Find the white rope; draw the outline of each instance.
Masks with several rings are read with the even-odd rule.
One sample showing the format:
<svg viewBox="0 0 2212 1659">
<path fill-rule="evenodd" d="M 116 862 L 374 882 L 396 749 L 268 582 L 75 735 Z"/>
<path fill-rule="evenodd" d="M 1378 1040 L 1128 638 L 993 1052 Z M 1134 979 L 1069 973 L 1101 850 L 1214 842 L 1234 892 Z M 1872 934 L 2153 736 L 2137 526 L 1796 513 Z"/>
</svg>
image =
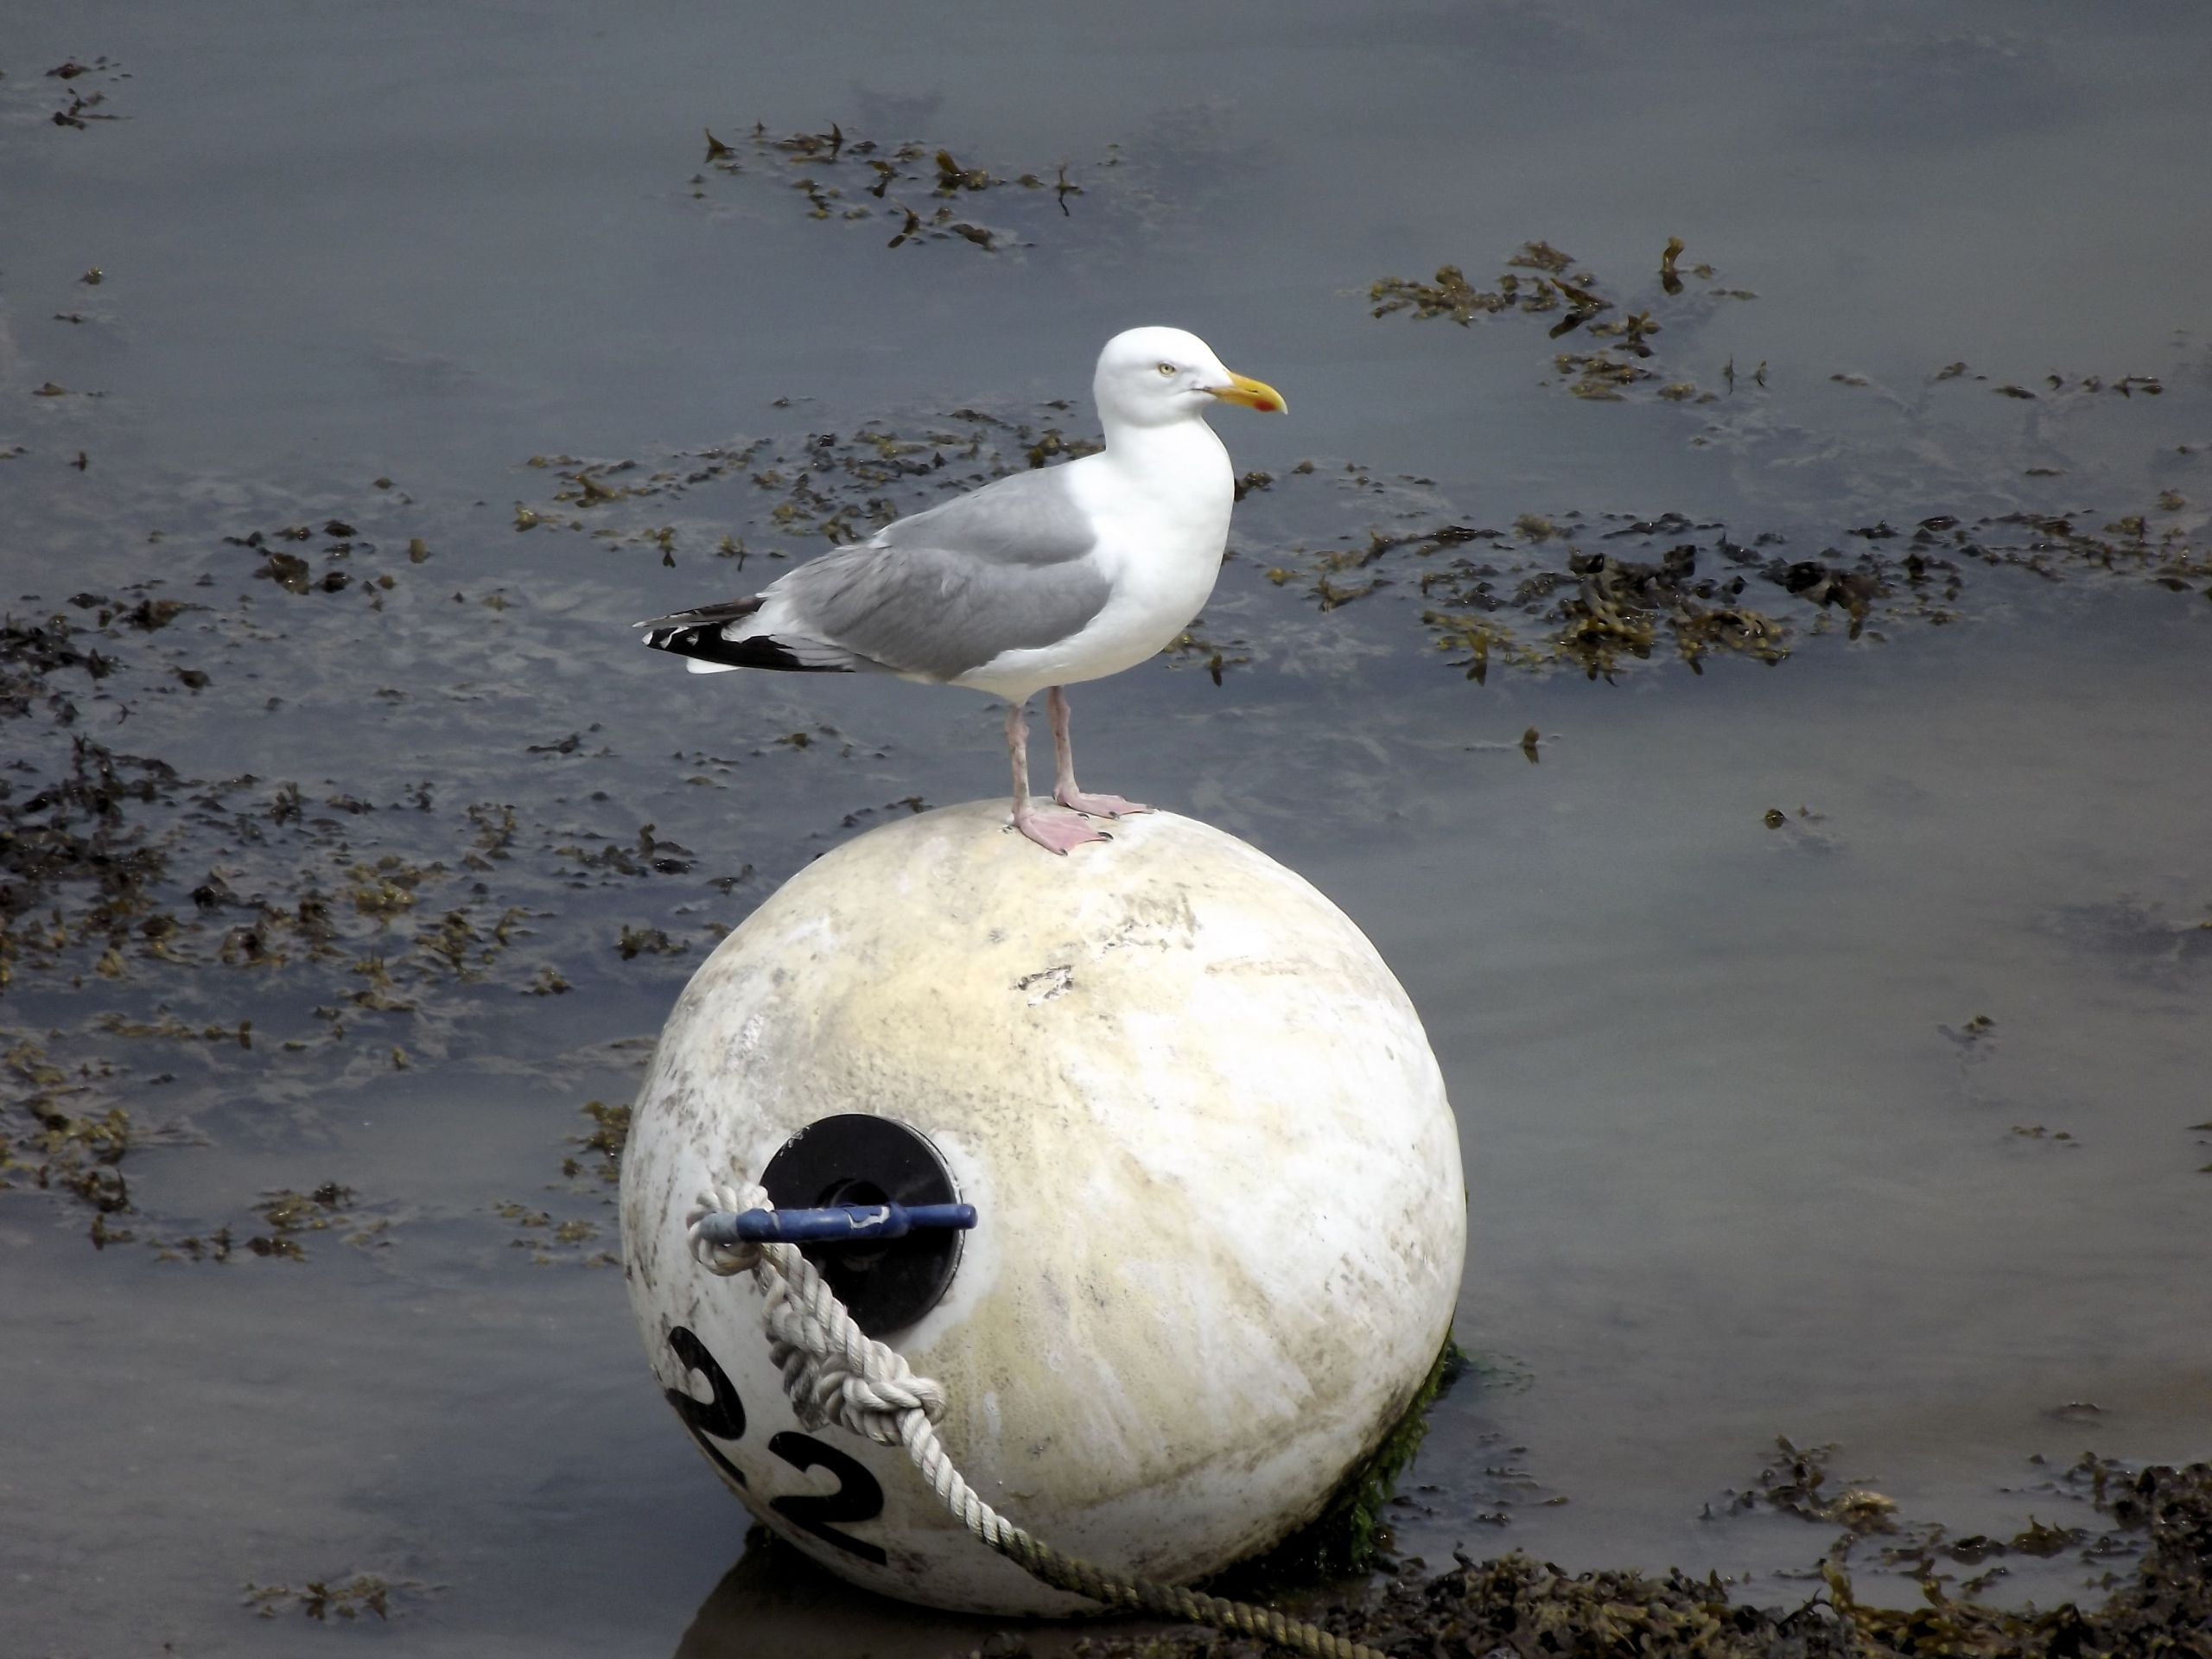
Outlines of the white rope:
<svg viewBox="0 0 2212 1659">
<path fill-rule="evenodd" d="M 713 1243 L 702 1237 L 699 1226 L 708 1214 L 774 1207 L 764 1188 L 722 1186 L 702 1194 L 686 1219 L 688 1243 L 696 1259 L 716 1274 L 729 1275 L 750 1269 L 766 1300 L 763 1313 L 772 1361 L 783 1374 L 785 1389 L 802 1424 L 811 1428 L 834 1422 L 882 1446 L 900 1445 L 909 1433 L 901 1419 L 910 1413 L 930 1432 L 946 1409 L 944 1391 L 934 1381 L 915 1376 L 902 1355 L 866 1335 L 798 1248 L 786 1243 Z"/>
<path fill-rule="evenodd" d="M 703 1236 L 701 1226 L 709 1215 L 774 1208 L 764 1187 L 720 1185 L 700 1194 L 686 1217 L 687 1243 L 695 1259 L 713 1274 L 727 1276 L 750 1271 L 765 1295 L 763 1319 L 773 1362 L 800 1422 L 810 1428 L 835 1423 L 882 1446 L 900 1445 L 945 1508 L 978 1540 L 1049 1585 L 1115 1606 L 1162 1613 L 1262 1637 L 1327 1659 L 1384 1659 L 1378 1652 L 1276 1613 L 1182 1589 L 1121 1579 L 1053 1550 L 988 1505 L 964 1479 L 944 1448 L 935 1428 L 948 1403 L 940 1384 L 914 1375 L 903 1356 L 862 1332 L 811 1262 L 791 1243 L 716 1243 Z"/>
</svg>

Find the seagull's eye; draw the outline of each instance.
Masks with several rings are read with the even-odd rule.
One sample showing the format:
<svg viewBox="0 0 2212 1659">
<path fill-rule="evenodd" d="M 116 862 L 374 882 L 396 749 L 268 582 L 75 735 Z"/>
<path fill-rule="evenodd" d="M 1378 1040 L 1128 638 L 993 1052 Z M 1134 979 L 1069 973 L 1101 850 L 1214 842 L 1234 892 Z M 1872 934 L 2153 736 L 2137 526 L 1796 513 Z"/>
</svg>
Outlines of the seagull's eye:
<svg viewBox="0 0 2212 1659">
<path fill-rule="evenodd" d="M 1164 377 L 1173 377 L 1179 372 L 1174 364 L 1163 361 L 1157 365 L 1158 372 Z"/>
</svg>

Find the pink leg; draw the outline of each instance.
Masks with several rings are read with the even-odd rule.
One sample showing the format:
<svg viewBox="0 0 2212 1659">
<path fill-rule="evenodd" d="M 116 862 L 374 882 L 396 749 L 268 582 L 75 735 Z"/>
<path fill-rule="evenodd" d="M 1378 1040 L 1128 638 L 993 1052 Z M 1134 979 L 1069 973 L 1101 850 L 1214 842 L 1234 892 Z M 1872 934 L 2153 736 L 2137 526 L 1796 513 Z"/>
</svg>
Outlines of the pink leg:
<svg viewBox="0 0 2212 1659">
<path fill-rule="evenodd" d="M 1027 728 L 1023 705 L 1010 702 L 1006 722 L 1006 732 L 1012 771 L 1013 795 L 1013 827 L 1031 841 L 1053 853 L 1064 855 L 1073 847 L 1090 842 L 1112 839 L 1076 817 L 1065 813 L 1042 811 L 1034 807 L 1030 797 L 1027 753 Z"/>
<path fill-rule="evenodd" d="M 1148 805 L 1113 795 L 1083 793 L 1077 785 L 1072 762 L 1068 702 L 1062 687 L 1052 687 L 1048 693 L 1048 713 L 1055 746 L 1057 769 L 1054 798 L 1062 805 L 1084 814 L 1114 817 L 1152 811 Z"/>
</svg>

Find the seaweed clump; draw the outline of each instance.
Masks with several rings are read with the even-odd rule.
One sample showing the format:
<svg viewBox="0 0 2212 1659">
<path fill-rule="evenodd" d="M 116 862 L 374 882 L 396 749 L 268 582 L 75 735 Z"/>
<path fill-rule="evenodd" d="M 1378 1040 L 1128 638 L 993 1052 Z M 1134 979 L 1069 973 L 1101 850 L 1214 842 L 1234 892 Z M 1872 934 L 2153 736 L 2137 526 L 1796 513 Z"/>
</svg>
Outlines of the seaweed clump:
<svg viewBox="0 0 2212 1659">
<path fill-rule="evenodd" d="M 1711 658 L 1737 654 L 1771 666 L 1789 656 L 1800 638 L 1833 633 L 1880 643 L 1897 626 L 1944 626 L 1966 620 L 1966 590 L 1980 572 L 2026 573 L 2050 583 L 2147 582 L 2177 594 L 2212 598 L 2212 559 L 2198 515 L 2176 491 L 2163 491 L 2152 505 L 2093 528 L 2082 518 L 2017 512 L 1966 519 L 1948 512 L 1854 525 L 1811 555 L 1792 555 L 1782 533 L 1764 531 L 1745 539 L 1718 520 L 1694 520 L 1681 512 L 1519 515 L 1508 529 L 1478 527 L 1427 480 L 1403 474 L 1386 480 L 1359 463 L 1345 463 L 1332 480 L 1369 523 L 1325 547 L 1278 542 L 1262 574 L 1277 588 L 1297 583 L 1323 613 L 1396 588 L 1417 593 L 1432 645 L 1479 684 L 1495 665 L 1541 672 L 1564 666 L 1609 680 L 1637 661 L 1675 657 L 1697 673 Z M 1310 460 L 1288 470 L 1291 484 L 1318 474 Z M 1272 501 L 1260 511 L 1288 524 Z"/>
<path fill-rule="evenodd" d="M 1649 308 L 1631 312 L 1603 291 L 1594 272 L 1574 270 L 1574 258 L 1546 241 L 1525 242 L 1490 288 L 1477 287 L 1459 264 L 1442 264 L 1429 283 L 1390 276 L 1370 284 L 1370 314 L 1378 319 L 1405 312 L 1418 321 L 1446 318 L 1465 327 L 1483 318 L 1508 313 L 1552 317 L 1547 337 L 1555 340 L 1577 331 L 1606 346 L 1586 353 L 1557 354 L 1553 365 L 1569 392 L 1586 400 L 1622 402 L 1627 389 L 1659 377 L 1641 365 L 1656 353 L 1650 338 L 1665 331 Z M 1681 299 L 1686 288 L 1676 264 L 1685 244 L 1671 238 L 1662 257 L 1659 276 L 1662 303 L 1676 321 L 1710 308 L 1712 302 L 1756 298 L 1750 290 L 1714 287 L 1694 300 Z M 1717 397 L 1687 378 L 1672 378 L 1656 389 L 1656 396 L 1671 403 L 1710 403 Z M 1701 282 L 1715 277 L 1713 267 L 1701 264 L 1690 269 Z"/>
<path fill-rule="evenodd" d="M 1455 1552 L 1455 1568 L 1431 1577 L 1403 1573 L 1368 1594 L 1301 1612 L 1332 1632 L 1395 1655 L 1467 1655 L 1472 1659 L 1606 1659 L 1619 1654 L 1654 1659 L 2085 1659 L 2120 1655 L 2152 1659 L 2212 1659 L 2212 1464 L 2155 1467 L 2101 1483 L 2101 1504 L 2119 1526 L 2147 1531 L 2148 1545 L 2134 1572 L 2101 1606 L 2086 1610 L 2070 1600 L 2044 1610 L 2009 1611 L 1933 1592 L 1928 1605 L 1900 1610 L 1861 1603 L 1840 1563 L 1826 1564 L 1823 1586 L 1797 1607 L 1765 1609 L 1735 1603 L 1722 1580 L 1615 1570 L 1570 1573 L 1518 1550 L 1484 1562 Z M 1135 1656 L 1224 1656 L 1250 1651 L 1249 1645 L 1215 1634 L 1183 1633 L 1093 1643 L 1092 1659 L 1135 1659 Z"/>
<path fill-rule="evenodd" d="M 378 1573 L 358 1572 L 343 1578 L 333 1575 L 297 1586 L 246 1584 L 242 1602 L 259 1618 L 270 1619 L 291 1609 L 318 1623 L 358 1620 L 367 1615 L 386 1623 L 401 1613 L 394 1598 L 423 1593 L 428 1587 L 414 1580 L 389 1578 Z"/>
<path fill-rule="evenodd" d="M 1070 179 L 1067 164 L 1058 164 L 1048 179 L 1034 168 L 1004 176 L 961 161 L 944 146 L 912 140 L 893 143 L 849 135 L 835 121 L 826 132 L 799 132 L 779 137 L 757 123 L 751 132 L 749 156 L 707 130 L 703 167 L 717 175 L 778 176 L 778 163 L 795 175 L 784 180 L 791 191 L 804 198 L 809 219 L 852 220 L 896 215 L 903 221 L 885 245 L 893 249 L 940 241 L 965 244 L 988 254 L 1028 244 L 1006 227 L 974 222 L 980 216 L 970 205 L 995 190 L 1048 197 L 1060 218 L 1070 217 L 1069 199 L 1084 194 L 1084 187 Z M 703 198 L 709 174 L 701 171 L 690 179 L 694 198 Z M 902 198 L 920 200 L 925 194 L 937 205 L 918 210 Z"/>
<path fill-rule="evenodd" d="M 1789 655 L 1790 627 L 1742 601 L 1745 574 L 1699 575 L 1700 555 L 1710 551 L 1794 593 L 1787 571 L 1774 572 L 1723 536 L 1712 550 L 1677 543 L 1652 561 L 1626 558 L 1609 550 L 1567 553 L 1565 569 L 1537 569 L 1501 593 L 1496 582 L 1514 572 L 1462 558 L 1434 565 L 1418 578 L 1422 594 L 1446 601 L 1423 612 L 1440 650 L 1467 652 L 1458 662 L 1470 679 L 1484 682 L 1494 655 L 1522 668 L 1559 664 L 1580 669 L 1586 677 L 1612 679 L 1630 659 L 1647 659 L 1664 643 L 1696 673 L 1708 655 L 1733 652 L 1773 666 Z M 1549 624 L 1549 637 L 1539 644 L 1523 643 L 1494 615 L 1510 609 Z M 1856 626 L 1877 587 L 1870 578 L 1854 577 L 1847 604 Z M 1540 542 L 1555 533 L 1547 523 L 1523 520 L 1522 536 Z"/>
<path fill-rule="evenodd" d="M 0 1191 L 26 1180 L 37 1188 L 66 1192 L 93 1211 L 92 1236 L 97 1244 L 129 1240 L 130 1234 L 110 1231 L 105 1218 L 132 1209 L 129 1185 L 120 1166 L 132 1142 L 132 1122 L 125 1108 L 83 1103 L 97 1093 L 106 1077 L 89 1066 L 75 1074 L 50 1062 L 41 1046 L 28 1036 L 15 1036 L 0 1057 L 0 1077 L 12 1091 L 9 1109 L 0 1110 Z"/>
</svg>

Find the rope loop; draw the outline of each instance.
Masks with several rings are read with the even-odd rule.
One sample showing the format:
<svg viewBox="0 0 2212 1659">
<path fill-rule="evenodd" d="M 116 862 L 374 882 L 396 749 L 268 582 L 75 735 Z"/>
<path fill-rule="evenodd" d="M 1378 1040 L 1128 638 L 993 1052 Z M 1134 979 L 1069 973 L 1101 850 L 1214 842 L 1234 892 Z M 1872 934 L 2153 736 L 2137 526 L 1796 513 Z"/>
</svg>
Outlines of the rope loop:
<svg viewBox="0 0 2212 1659">
<path fill-rule="evenodd" d="M 813 1264 L 791 1243 L 713 1243 L 702 1236 L 702 1223 L 711 1214 L 774 1207 L 764 1187 L 750 1185 L 715 1186 L 700 1194 L 685 1218 L 687 1243 L 696 1261 L 718 1276 L 750 1271 L 764 1297 L 762 1318 L 772 1360 L 799 1421 L 809 1428 L 836 1424 L 881 1446 L 901 1446 L 936 1497 L 973 1536 L 1047 1586 L 1121 1609 L 1147 1611 L 1256 1637 L 1319 1659 L 1386 1659 L 1379 1651 L 1274 1611 L 1139 1580 L 1125 1580 L 1050 1548 L 985 1502 L 961 1476 L 937 1435 L 948 1401 L 938 1382 L 914 1375 L 903 1356 L 861 1331 Z"/>
<path fill-rule="evenodd" d="M 711 1213 L 741 1213 L 747 1209 L 770 1207 L 765 1189 L 756 1186 L 742 1189 L 728 1185 L 718 1185 L 700 1193 L 685 1217 L 687 1242 L 694 1259 L 712 1273 L 727 1277 L 754 1268 L 760 1261 L 761 1246 L 747 1242 L 714 1243 L 701 1236 L 700 1224 Z"/>
</svg>

